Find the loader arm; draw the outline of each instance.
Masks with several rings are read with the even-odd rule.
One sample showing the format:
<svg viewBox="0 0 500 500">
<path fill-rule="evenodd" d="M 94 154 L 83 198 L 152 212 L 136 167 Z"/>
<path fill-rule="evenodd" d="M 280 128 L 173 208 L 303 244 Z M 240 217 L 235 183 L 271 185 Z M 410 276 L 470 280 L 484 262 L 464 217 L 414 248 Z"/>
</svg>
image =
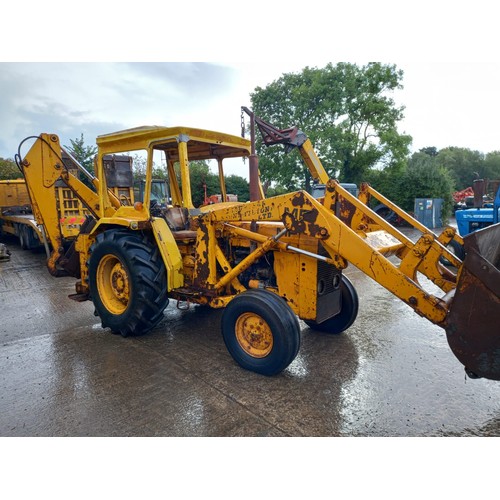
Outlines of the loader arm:
<svg viewBox="0 0 500 500">
<path fill-rule="evenodd" d="M 267 205 L 267 200 L 258 205 L 236 208 L 232 214 L 221 214 L 223 220 L 227 217 L 242 221 L 246 217 L 255 217 L 259 220 L 281 220 L 290 233 L 309 235 L 320 239 L 322 245 L 334 260 L 346 259 L 413 308 L 417 313 L 445 329 L 449 345 L 470 376 L 500 380 L 500 336 L 497 323 L 500 311 L 500 223 L 495 224 L 462 239 L 453 227 L 448 227 L 438 236 L 421 224 L 367 184 L 363 184 L 358 199 L 342 188 L 336 180 L 330 179 L 305 134 L 296 127 L 281 130 L 255 117 L 265 145 L 284 144 L 286 152 L 297 147 L 313 178 L 327 185 L 325 196 L 317 200 L 303 191 L 275 198 Z M 372 196 L 388 206 L 421 234 L 415 243 L 370 209 L 368 204 Z M 453 240 L 464 244 L 467 253 L 464 263 L 445 248 Z M 419 273 L 425 276 L 445 293 L 439 297 L 424 289 L 419 282 Z M 440 263 L 442 259 L 448 260 L 456 269 L 456 274 Z M 399 265 L 393 262 L 393 257 L 400 259 Z M 241 219 L 238 210 L 245 214 Z"/>
<path fill-rule="evenodd" d="M 422 264 L 422 260 L 407 257 L 414 254 L 410 251 L 405 251 L 409 246 L 412 250 L 423 246 L 422 253 L 429 254 L 434 243 L 434 252 L 428 257 L 437 266 L 441 248 L 435 240 L 427 236 L 428 242 L 415 244 L 402 235 L 402 240 L 378 234 L 376 238 L 371 238 L 366 234 L 362 236 L 354 231 L 323 204 L 304 191 L 282 195 L 266 200 L 212 211 L 209 218 L 213 224 L 222 223 L 221 229 L 231 232 L 230 224 L 237 225 L 250 220 L 268 224 L 273 222 L 278 223 L 276 231 L 286 229 L 289 235 L 305 235 L 319 240 L 330 256 L 329 263 L 344 269 L 349 261 L 402 300 L 418 313 L 438 325 L 443 326 L 449 306 L 446 301 L 424 290 L 415 277 L 419 268 L 432 279 L 433 275 Z M 406 257 L 405 266 L 397 266 L 388 258 L 398 252 Z M 455 286 L 453 275 L 449 277 L 442 277 L 441 287 L 446 290 Z M 281 251 L 298 251 L 287 245 L 272 244 L 269 240 L 269 250 L 274 249 Z M 254 239 L 262 241 L 257 232 Z M 318 253 L 311 258 L 323 258 Z M 339 185 L 338 190 L 344 190 Z"/>
</svg>

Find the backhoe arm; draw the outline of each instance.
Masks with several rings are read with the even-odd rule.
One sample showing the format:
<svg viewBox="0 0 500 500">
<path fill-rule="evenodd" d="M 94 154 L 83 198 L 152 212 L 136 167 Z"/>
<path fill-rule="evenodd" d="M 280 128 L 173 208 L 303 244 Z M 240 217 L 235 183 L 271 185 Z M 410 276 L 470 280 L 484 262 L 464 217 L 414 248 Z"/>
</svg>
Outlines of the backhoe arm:
<svg viewBox="0 0 500 500">
<path fill-rule="evenodd" d="M 58 262 L 64 253 L 63 240 L 60 222 L 60 215 L 57 204 L 56 181 L 61 178 L 88 209 L 94 218 L 98 218 L 99 204 L 99 198 L 96 192 L 89 188 L 67 169 L 62 158 L 62 150 L 57 135 L 51 134 L 41 134 L 36 140 L 20 164 L 22 168 L 31 201 L 33 212 L 38 224 L 43 226 L 47 238 L 51 244 L 52 250 L 47 263 L 50 274 L 59 275 Z M 118 199 L 113 195 L 110 200 L 112 205 L 116 207 L 120 206 Z M 114 209 L 109 209 L 107 215 L 114 213 Z M 98 180 L 93 178 L 94 185 L 98 184 Z"/>
</svg>

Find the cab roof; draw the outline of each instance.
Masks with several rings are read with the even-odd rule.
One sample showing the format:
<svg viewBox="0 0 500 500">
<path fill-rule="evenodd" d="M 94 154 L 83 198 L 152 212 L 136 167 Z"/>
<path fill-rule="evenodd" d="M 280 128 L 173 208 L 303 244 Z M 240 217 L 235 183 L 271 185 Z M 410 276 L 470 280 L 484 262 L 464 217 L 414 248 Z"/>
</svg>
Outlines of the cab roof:
<svg viewBox="0 0 500 500">
<path fill-rule="evenodd" d="M 151 146 L 164 151 L 168 160 L 178 161 L 178 152 L 177 143 L 183 141 L 187 143 L 189 160 L 202 160 L 249 156 L 251 152 L 251 142 L 241 137 L 219 132 L 183 126 L 172 127 L 152 126 L 143 126 L 98 136 L 96 140 L 100 154 L 110 154 L 128 152 L 136 150 L 146 149 Z"/>
</svg>

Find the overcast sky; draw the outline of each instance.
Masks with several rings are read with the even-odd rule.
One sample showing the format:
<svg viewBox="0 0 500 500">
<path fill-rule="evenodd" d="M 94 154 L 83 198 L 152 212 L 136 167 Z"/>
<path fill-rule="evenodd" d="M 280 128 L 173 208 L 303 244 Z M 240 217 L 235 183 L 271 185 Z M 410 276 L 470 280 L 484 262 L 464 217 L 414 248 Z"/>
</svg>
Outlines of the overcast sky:
<svg viewBox="0 0 500 500">
<path fill-rule="evenodd" d="M 280 77 L 284 72 L 299 71 L 307 65 L 322 67 L 329 61 L 310 60 L 296 63 L 176 63 L 0 63 L 0 156 L 12 158 L 17 151 L 18 144 L 25 136 L 48 132 L 59 134 L 64 146 L 83 132 L 86 144 L 94 144 L 97 135 L 142 125 L 185 125 L 217 130 L 240 135 L 240 105 L 250 105 L 249 95 L 258 86 L 265 86 Z M 500 149 L 498 119 L 500 115 L 500 63 L 399 63 L 395 61 L 383 61 L 393 63 L 404 71 L 403 90 L 393 93 L 397 103 L 405 106 L 404 119 L 398 128 L 413 137 L 412 151 L 428 146 L 438 147 L 459 146 L 486 152 Z"/>
<path fill-rule="evenodd" d="M 88 0 L 84 3 L 53 0 L 49 3 L 28 0 L 3 2 L 0 36 L 0 157 L 13 157 L 22 138 L 43 132 L 58 133 L 63 144 L 83 133 L 88 144 L 93 144 L 97 135 L 144 124 L 190 125 L 240 134 L 240 105 L 249 105 L 249 95 L 257 85 L 264 86 L 289 71 L 299 71 L 307 65 L 321 67 L 328 62 L 346 61 L 360 63 L 371 60 L 397 64 L 404 72 L 403 89 L 394 97 L 407 108 L 400 129 L 413 137 L 413 148 L 459 146 L 487 152 L 500 149 L 500 68 L 497 3 L 490 0 L 421 0 L 415 3 L 398 0 L 358 0 L 347 2 L 317 0 L 277 2 L 261 0 L 240 3 L 228 0 L 177 2 L 143 0 L 139 3 Z M 427 441 L 425 451 L 412 442 L 399 442 L 397 453 L 386 454 L 385 443 L 363 450 L 349 442 L 336 457 L 300 463 L 302 482 L 292 481 L 289 489 L 271 475 L 264 488 L 291 498 L 315 497 L 315 485 L 325 485 L 332 462 L 342 481 L 334 487 L 349 492 L 361 469 L 367 495 L 371 495 L 374 484 L 388 471 L 415 484 L 413 474 L 422 472 L 422 451 L 432 464 L 423 472 L 434 478 L 461 468 L 464 454 L 485 457 L 485 450 L 476 450 L 478 441 L 460 442 L 460 454 L 454 446 L 445 458 L 441 452 L 442 440 Z M 187 469 L 178 457 L 198 457 L 196 448 L 167 443 L 175 452 L 149 464 L 164 493 L 164 464 L 178 480 L 175 485 L 188 484 L 194 471 L 201 476 L 205 490 L 209 484 L 220 496 L 239 487 L 237 468 L 224 478 L 233 489 L 221 490 L 219 471 L 198 460 Z M 40 445 L 40 453 L 33 455 L 30 441 L 13 442 L 2 463 L 13 488 L 25 483 L 26 467 L 17 467 L 18 462 L 32 456 L 47 457 L 45 442 Z M 79 478 L 74 475 L 96 455 L 94 442 L 92 450 L 79 448 L 70 461 L 56 461 L 64 493 Z M 297 456 L 315 453 L 300 442 L 271 464 L 279 472 L 287 473 Z M 64 452 L 36 462 L 34 487 L 38 488 L 51 474 L 56 456 L 67 456 Z M 150 480 L 136 484 L 126 481 L 119 493 L 123 499 L 147 493 L 148 484 L 159 484 Z M 85 61 L 206 61 L 202 63 L 126 64 L 81 64 Z M 450 482 L 442 482 L 442 494 L 460 496 L 464 490 L 461 481 L 456 492 Z M 262 441 L 252 450 L 244 449 L 245 456 L 262 461 Z M 400 482 L 394 482 L 394 492 L 384 483 L 384 494 L 390 498 L 400 497 Z M 484 460 L 468 466 L 471 476 L 483 474 Z M 109 462 L 118 459 L 102 443 L 98 453 Z M 34 63 L 25 61 L 80 61 L 74 64 Z M 217 468 L 227 454 L 219 453 L 213 462 Z M 100 492 L 106 492 L 104 476 L 98 476 Z M 116 495 L 116 482 L 111 482 L 108 489 Z M 274 459 L 273 449 L 266 448 L 267 455 Z M 95 493 L 84 488 L 81 495 Z M 327 446 L 341 447 L 338 441 Z"/>
</svg>

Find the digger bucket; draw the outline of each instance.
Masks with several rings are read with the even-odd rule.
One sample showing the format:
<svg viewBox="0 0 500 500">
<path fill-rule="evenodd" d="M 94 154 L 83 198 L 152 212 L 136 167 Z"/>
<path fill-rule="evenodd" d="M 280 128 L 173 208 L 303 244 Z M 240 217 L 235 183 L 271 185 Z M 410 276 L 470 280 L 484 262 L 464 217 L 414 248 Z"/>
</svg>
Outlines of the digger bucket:
<svg viewBox="0 0 500 500">
<path fill-rule="evenodd" d="M 445 328 L 448 342 L 454 354 L 465 367 L 466 373 L 473 378 L 482 377 L 500 381 L 500 223 L 464 236 L 464 245 L 466 256 L 460 272 L 455 294 L 450 306 Z"/>
</svg>

